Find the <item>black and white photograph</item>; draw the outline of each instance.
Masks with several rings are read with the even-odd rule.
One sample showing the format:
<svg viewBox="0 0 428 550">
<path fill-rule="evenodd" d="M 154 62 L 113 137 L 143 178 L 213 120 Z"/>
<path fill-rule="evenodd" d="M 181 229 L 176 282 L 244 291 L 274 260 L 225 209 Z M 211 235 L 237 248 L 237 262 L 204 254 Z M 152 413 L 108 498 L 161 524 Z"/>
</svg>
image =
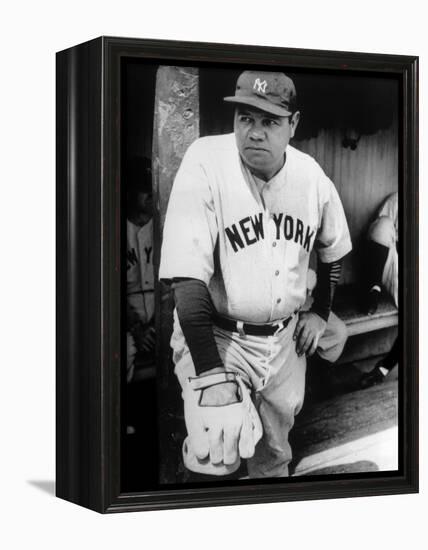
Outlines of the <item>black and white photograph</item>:
<svg viewBox="0 0 428 550">
<path fill-rule="evenodd" d="M 282 548 L 348 550 L 421 548 L 426 536 L 428 430 L 425 333 L 428 308 L 426 287 L 428 187 L 424 185 L 427 142 L 426 92 L 428 48 L 423 3 L 318 1 L 253 3 L 244 0 L 135 2 L 25 0 L 3 5 L 1 114 L 2 158 L 2 368 L 2 523 L 0 546 L 6 549 L 87 549 L 261 550 Z"/>
<path fill-rule="evenodd" d="M 395 75 L 301 69 L 295 67 L 162 64 L 126 58 L 121 65 L 121 118 L 122 342 L 126 342 L 126 360 L 121 363 L 121 487 L 125 493 L 170 486 L 240 485 L 262 480 L 271 482 L 354 478 L 398 473 L 402 466 L 400 417 L 402 393 L 401 278 L 402 158 L 400 81 Z"/>
</svg>

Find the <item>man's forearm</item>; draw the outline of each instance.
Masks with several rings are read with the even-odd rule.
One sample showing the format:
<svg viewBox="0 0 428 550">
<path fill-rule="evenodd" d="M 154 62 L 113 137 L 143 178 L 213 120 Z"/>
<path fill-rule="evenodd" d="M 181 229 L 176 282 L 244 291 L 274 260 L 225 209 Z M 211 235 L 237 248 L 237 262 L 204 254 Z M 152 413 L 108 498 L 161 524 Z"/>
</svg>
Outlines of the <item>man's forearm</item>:
<svg viewBox="0 0 428 550">
<path fill-rule="evenodd" d="M 196 375 L 216 368 L 223 369 L 224 367 L 218 351 L 213 332 L 212 315 L 213 307 L 208 289 L 205 283 L 196 279 L 174 279 L 172 287 L 173 288 L 178 318 L 195 367 Z"/>
<path fill-rule="evenodd" d="M 332 306 L 336 287 L 341 275 L 342 261 L 340 260 L 330 263 L 326 263 L 318 262 L 317 273 L 317 284 L 313 293 L 314 301 L 311 310 L 326 321 L 328 321 Z"/>
</svg>

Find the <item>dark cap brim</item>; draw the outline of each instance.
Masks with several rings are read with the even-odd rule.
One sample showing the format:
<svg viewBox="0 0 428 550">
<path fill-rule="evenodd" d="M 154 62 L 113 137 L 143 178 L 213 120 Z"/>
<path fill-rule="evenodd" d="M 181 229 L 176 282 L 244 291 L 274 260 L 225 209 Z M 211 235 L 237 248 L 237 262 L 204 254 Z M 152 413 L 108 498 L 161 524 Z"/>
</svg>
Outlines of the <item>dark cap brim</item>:
<svg viewBox="0 0 428 550">
<path fill-rule="evenodd" d="M 241 104 L 250 106 L 277 116 L 282 116 L 284 117 L 289 116 L 293 113 L 282 107 L 275 105 L 268 101 L 262 98 L 253 97 L 237 96 L 229 96 L 224 98 L 224 101 L 237 104 Z"/>
</svg>

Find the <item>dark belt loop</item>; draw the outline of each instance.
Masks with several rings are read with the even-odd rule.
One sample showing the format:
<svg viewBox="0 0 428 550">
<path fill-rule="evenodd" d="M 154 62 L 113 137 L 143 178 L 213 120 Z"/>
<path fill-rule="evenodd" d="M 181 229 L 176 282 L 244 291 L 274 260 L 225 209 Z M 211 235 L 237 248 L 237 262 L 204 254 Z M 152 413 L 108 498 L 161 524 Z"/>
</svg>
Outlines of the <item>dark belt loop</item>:
<svg viewBox="0 0 428 550">
<path fill-rule="evenodd" d="M 245 339 L 246 335 L 244 328 L 244 323 L 241 321 L 236 321 L 236 326 L 238 334 L 239 332 L 240 337 Z"/>
</svg>

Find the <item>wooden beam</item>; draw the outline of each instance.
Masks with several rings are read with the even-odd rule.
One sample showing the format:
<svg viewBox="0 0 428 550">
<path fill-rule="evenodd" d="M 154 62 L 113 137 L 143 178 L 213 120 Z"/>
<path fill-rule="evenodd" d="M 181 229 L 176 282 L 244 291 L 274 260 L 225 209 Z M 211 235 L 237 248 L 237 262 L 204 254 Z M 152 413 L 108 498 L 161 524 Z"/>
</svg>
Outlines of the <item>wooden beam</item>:
<svg viewBox="0 0 428 550">
<path fill-rule="evenodd" d="M 185 152 L 189 146 L 199 135 L 199 71 L 195 68 L 161 66 L 158 70 L 156 80 L 153 144 L 153 154 L 152 159 L 154 183 L 157 193 L 161 230 L 163 227 L 167 205 L 175 176 Z"/>
<path fill-rule="evenodd" d="M 199 137 L 199 71 L 195 68 L 160 66 L 157 72 L 155 96 L 152 164 L 154 196 L 156 205 L 154 255 L 155 266 L 159 266 L 162 234 L 168 202 L 175 176 L 186 150 L 193 141 Z M 160 471 L 160 479 L 162 483 L 177 483 L 180 464 L 180 449 L 173 436 L 180 428 L 180 419 L 177 412 L 182 405 L 179 388 L 174 376 L 171 356 L 170 339 L 172 331 L 172 313 L 174 305 L 170 290 L 167 285 L 159 285 L 156 309 L 159 369 L 158 376 L 158 397 L 160 448 L 162 460 Z M 158 268 L 155 268 L 155 277 L 158 278 Z"/>
</svg>

